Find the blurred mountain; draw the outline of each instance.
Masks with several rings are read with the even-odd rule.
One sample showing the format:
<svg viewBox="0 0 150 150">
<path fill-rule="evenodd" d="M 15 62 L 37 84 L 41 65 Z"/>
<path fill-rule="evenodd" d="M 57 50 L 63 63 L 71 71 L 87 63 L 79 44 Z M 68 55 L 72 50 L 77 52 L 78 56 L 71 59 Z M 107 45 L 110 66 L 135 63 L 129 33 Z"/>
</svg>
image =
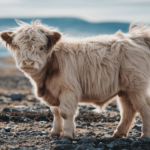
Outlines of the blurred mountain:
<svg viewBox="0 0 150 150">
<path fill-rule="evenodd" d="M 74 37 L 81 37 L 94 36 L 102 34 L 113 34 L 117 31 L 120 30 L 124 32 L 126 32 L 128 31 L 129 23 L 114 22 L 110 22 L 94 23 L 88 22 L 80 19 L 74 18 L 38 18 L 39 19 L 43 22 L 42 23 L 46 24 L 49 26 L 57 27 L 63 34 Z M 9 30 L 9 28 L 17 27 L 18 26 L 15 20 L 16 19 L 8 18 L 1 18 L 0 21 L 0 32 L 5 30 Z M 16 18 L 19 20 L 29 23 L 33 20 L 36 20 L 37 18 Z M 5 48 L 1 45 L 0 46 L 0 56 L 6 55 L 4 53 L 8 54 Z"/>
</svg>

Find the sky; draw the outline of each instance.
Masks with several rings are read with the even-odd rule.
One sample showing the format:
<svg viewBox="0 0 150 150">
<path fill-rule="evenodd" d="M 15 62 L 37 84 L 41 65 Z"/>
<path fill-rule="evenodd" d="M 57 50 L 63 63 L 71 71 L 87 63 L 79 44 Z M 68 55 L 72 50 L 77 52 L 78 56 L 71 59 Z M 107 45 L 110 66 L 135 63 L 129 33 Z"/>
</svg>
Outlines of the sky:
<svg viewBox="0 0 150 150">
<path fill-rule="evenodd" d="M 49 17 L 73 17 L 83 19 L 90 22 L 118 21 L 127 22 L 139 22 L 150 23 L 150 0 L 0 0 L 0 18 L 25 18 L 30 17 L 34 18 Z"/>
</svg>

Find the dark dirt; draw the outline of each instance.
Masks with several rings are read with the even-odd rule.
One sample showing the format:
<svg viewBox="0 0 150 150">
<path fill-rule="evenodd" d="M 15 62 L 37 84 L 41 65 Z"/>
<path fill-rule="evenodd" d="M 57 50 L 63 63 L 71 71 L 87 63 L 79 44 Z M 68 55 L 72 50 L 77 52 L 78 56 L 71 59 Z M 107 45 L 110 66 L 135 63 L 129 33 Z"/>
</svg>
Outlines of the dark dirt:
<svg viewBox="0 0 150 150">
<path fill-rule="evenodd" d="M 120 117 L 119 111 L 117 107 L 115 102 L 110 104 L 105 111 L 99 114 L 92 111 L 94 108 L 93 106 L 89 106 L 79 105 L 79 112 L 76 118 L 76 137 L 71 140 L 61 140 L 58 136 L 50 137 L 50 131 L 53 125 L 53 116 L 48 106 L 47 106 L 36 99 L 32 93 L 32 89 L 28 79 L 21 75 L 22 74 L 16 75 L 1 74 L 0 77 L 0 105 L 1 103 L 0 112 L 0 149 L 23 150 L 29 150 L 27 149 L 37 150 L 95 150 L 150 150 L 150 139 L 144 139 L 146 140 L 140 138 L 141 134 L 142 123 L 141 118 L 137 116 L 134 124 L 129 133 L 128 138 L 123 138 L 115 139 L 111 137 L 113 133 L 119 123 Z M 19 92 L 21 94 L 14 94 Z"/>
</svg>

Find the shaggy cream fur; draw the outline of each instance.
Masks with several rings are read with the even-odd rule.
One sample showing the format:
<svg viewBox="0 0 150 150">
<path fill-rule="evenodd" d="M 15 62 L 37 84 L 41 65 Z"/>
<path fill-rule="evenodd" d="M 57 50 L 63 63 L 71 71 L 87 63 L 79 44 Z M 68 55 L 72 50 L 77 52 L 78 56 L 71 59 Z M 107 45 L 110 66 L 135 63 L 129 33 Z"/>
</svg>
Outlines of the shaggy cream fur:
<svg viewBox="0 0 150 150">
<path fill-rule="evenodd" d="M 16 61 L 17 66 L 31 81 L 35 89 L 35 95 L 51 107 L 54 117 L 54 125 L 50 136 L 59 135 L 62 131 L 61 138 L 72 138 L 75 134 L 75 128 L 74 117 L 77 110 L 78 103 L 93 103 L 101 108 L 113 98 L 119 95 L 118 100 L 121 113 L 121 120 L 119 125 L 114 133 L 113 137 L 120 137 L 127 136 L 134 118 L 137 112 L 140 112 L 143 122 L 142 138 L 150 138 L 150 97 L 149 93 L 150 69 L 150 27 L 142 25 L 131 25 L 127 34 L 123 33 L 120 31 L 113 35 L 102 35 L 95 37 L 81 39 L 77 39 L 65 37 L 55 30 L 46 26 L 41 24 L 38 20 L 29 24 L 19 22 L 20 26 L 13 31 L 5 31 L 0 34 L 1 39 L 12 53 Z"/>
</svg>

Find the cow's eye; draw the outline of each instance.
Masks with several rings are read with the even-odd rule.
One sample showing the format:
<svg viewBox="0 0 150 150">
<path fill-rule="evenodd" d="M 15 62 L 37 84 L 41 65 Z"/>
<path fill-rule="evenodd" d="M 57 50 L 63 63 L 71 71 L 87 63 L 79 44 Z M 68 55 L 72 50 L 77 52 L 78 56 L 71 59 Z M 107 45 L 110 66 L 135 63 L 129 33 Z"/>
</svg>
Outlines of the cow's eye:
<svg viewBox="0 0 150 150">
<path fill-rule="evenodd" d="M 46 49 L 46 46 L 45 45 L 41 47 L 40 50 L 42 50 Z"/>
<path fill-rule="evenodd" d="M 43 50 L 45 48 L 41 47 L 40 50 Z"/>
<path fill-rule="evenodd" d="M 19 46 L 18 45 L 14 45 L 16 49 L 19 49 Z"/>
</svg>

